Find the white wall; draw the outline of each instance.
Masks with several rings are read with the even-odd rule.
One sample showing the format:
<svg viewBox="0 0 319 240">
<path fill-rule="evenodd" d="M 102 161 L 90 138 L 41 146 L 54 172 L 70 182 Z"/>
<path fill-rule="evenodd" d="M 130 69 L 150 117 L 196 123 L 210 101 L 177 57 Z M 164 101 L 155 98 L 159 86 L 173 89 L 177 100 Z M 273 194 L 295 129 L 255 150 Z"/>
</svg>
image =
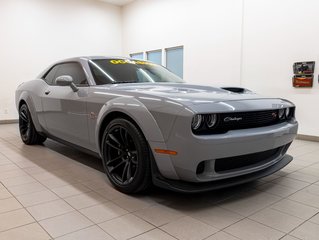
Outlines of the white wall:
<svg viewBox="0 0 319 240">
<path fill-rule="evenodd" d="M 0 120 L 6 119 L 16 119 L 17 115 L 14 103 L 14 92 L 16 88 L 20 83 L 34 78 L 45 68 L 50 64 L 58 60 L 65 58 L 84 55 L 122 55 L 121 36 L 121 8 L 97 1 L 83 0 L 0 0 L 0 110 Z"/>
<path fill-rule="evenodd" d="M 297 116 L 300 123 L 300 134 L 319 136 L 319 128 L 316 120 L 319 119 L 319 111 L 316 106 L 319 101 L 318 70 L 315 73 L 314 87 L 310 89 L 294 89 L 291 84 L 293 62 L 313 60 L 317 62 L 316 70 L 319 69 L 319 24 L 318 18 L 319 0 L 306 0 L 301 2 L 297 0 L 182 0 L 137 0 L 121 9 L 111 5 L 92 0 L 0 0 L 0 119 L 15 119 L 14 90 L 19 83 L 33 78 L 49 64 L 62 58 L 83 55 L 118 55 L 184 45 L 184 77 L 186 81 L 198 83 L 232 85 L 242 85 L 264 95 L 290 99 L 297 104 Z"/>
<path fill-rule="evenodd" d="M 294 102 L 297 107 L 297 117 L 300 124 L 299 133 L 308 135 L 319 136 L 319 124 L 318 126 L 319 112 L 318 106 L 319 100 L 318 72 L 319 66 L 319 24 L 318 17 L 319 1 L 315 0 L 308 0 L 304 1 L 294 0 L 245 0 L 244 7 L 243 54 L 242 85 L 264 95 L 286 98 Z M 301 61 L 313 61 L 317 64 L 315 73 L 314 86 L 310 89 L 296 89 L 292 87 L 292 80 L 293 73 L 292 66 L 294 62 Z"/>
<path fill-rule="evenodd" d="M 184 47 L 184 79 L 189 82 L 201 82 L 210 84 L 219 83 L 226 85 L 239 85 L 241 40 L 242 4 L 242 0 L 166 0 L 138 0 L 124 7 L 123 12 L 123 53 L 128 56 L 131 53 L 160 49 L 183 45 Z"/>
</svg>

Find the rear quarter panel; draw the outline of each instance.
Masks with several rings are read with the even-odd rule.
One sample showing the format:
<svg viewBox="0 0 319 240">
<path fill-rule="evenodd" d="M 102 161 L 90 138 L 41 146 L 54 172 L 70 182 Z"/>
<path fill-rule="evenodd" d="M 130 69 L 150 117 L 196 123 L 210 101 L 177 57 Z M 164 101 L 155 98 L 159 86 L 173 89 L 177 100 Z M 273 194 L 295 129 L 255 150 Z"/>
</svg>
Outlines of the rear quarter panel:
<svg viewBox="0 0 319 240">
<path fill-rule="evenodd" d="M 41 99 L 41 94 L 44 94 L 45 89 L 47 88 L 47 84 L 42 80 L 40 79 L 36 79 L 38 80 L 34 80 L 26 82 L 22 84 L 17 88 L 15 96 L 17 110 L 19 110 L 19 105 L 22 101 L 26 102 L 26 103 L 28 107 L 34 124 L 37 131 L 42 132 L 45 127 L 45 120 L 44 120 L 42 104 Z"/>
</svg>

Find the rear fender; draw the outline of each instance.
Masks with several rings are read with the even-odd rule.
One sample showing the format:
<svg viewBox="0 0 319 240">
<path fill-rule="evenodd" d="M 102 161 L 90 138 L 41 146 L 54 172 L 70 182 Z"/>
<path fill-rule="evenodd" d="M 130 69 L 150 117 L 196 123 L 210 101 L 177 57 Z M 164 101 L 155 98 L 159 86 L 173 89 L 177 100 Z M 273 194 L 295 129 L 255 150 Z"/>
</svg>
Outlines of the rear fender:
<svg viewBox="0 0 319 240">
<path fill-rule="evenodd" d="M 30 113 L 31 115 L 32 120 L 35 127 L 38 132 L 42 132 L 42 128 L 40 124 L 39 120 L 36 113 L 36 110 L 34 102 L 32 98 L 28 93 L 27 91 L 24 91 L 20 94 L 19 99 L 17 102 L 17 108 L 19 112 L 19 106 L 21 102 L 22 101 L 26 102 L 27 105 Z"/>
</svg>

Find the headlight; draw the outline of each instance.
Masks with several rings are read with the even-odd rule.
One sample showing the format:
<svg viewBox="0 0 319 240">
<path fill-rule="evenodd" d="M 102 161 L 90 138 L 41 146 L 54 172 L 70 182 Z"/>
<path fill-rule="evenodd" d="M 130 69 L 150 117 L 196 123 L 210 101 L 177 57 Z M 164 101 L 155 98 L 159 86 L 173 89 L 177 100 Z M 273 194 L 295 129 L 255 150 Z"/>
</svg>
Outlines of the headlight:
<svg viewBox="0 0 319 240">
<path fill-rule="evenodd" d="M 286 108 L 285 113 L 285 117 L 288 119 L 290 116 L 290 108 Z"/>
<path fill-rule="evenodd" d="M 279 119 L 283 119 L 285 115 L 285 109 L 279 109 L 278 113 Z"/>
<path fill-rule="evenodd" d="M 193 130 L 196 130 L 201 126 L 203 118 L 202 115 L 198 114 L 193 117 L 191 125 Z"/>
<path fill-rule="evenodd" d="M 211 114 L 207 115 L 206 119 L 206 123 L 209 128 L 210 128 L 214 127 L 217 121 L 217 115 L 215 114 Z"/>
</svg>

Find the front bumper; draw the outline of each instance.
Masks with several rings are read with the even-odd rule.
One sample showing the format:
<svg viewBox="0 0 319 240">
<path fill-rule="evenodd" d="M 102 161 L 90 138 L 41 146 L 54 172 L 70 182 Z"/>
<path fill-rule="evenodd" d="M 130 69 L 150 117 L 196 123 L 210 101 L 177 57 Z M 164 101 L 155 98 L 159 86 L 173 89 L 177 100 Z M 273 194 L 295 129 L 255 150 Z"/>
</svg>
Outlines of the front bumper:
<svg viewBox="0 0 319 240">
<path fill-rule="evenodd" d="M 185 126 L 190 125 L 182 122 L 185 118 L 176 121 L 174 132 L 170 137 L 166 143 L 167 149 L 178 151 L 177 155 L 164 158 L 158 154 L 154 153 L 154 158 L 160 174 L 164 179 L 168 179 L 194 183 L 206 183 L 210 185 L 223 180 L 232 182 L 239 177 L 243 179 L 250 178 L 249 176 L 256 176 L 253 174 L 268 169 L 276 169 L 276 167 L 272 168 L 272 166 L 280 166 L 287 161 L 286 152 L 290 143 L 294 140 L 298 127 L 298 123 L 293 121 L 265 127 L 230 131 L 224 134 L 196 136 L 190 131 L 185 131 Z M 263 161 L 241 168 L 234 169 L 230 171 L 219 172 L 215 170 L 215 163 L 216 159 L 224 159 L 267 151 L 274 149 L 280 149 L 276 154 Z M 199 164 L 205 161 L 205 168 L 208 167 L 203 173 L 199 174 L 198 171 Z M 174 175 L 169 173 L 174 172 Z"/>
<path fill-rule="evenodd" d="M 187 193 L 196 193 L 210 191 L 242 184 L 270 175 L 278 171 L 284 167 L 291 162 L 293 158 L 289 155 L 285 155 L 282 159 L 275 164 L 269 167 L 259 171 L 244 175 L 215 181 L 198 183 L 182 181 L 175 180 L 171 180 L 163 177 L 159 172 L 155 164 L 152 165 L 153 172 L 152 177 L 154 185 L 162 188 L 171 190 L 176 192 Z"/>
</svg>

